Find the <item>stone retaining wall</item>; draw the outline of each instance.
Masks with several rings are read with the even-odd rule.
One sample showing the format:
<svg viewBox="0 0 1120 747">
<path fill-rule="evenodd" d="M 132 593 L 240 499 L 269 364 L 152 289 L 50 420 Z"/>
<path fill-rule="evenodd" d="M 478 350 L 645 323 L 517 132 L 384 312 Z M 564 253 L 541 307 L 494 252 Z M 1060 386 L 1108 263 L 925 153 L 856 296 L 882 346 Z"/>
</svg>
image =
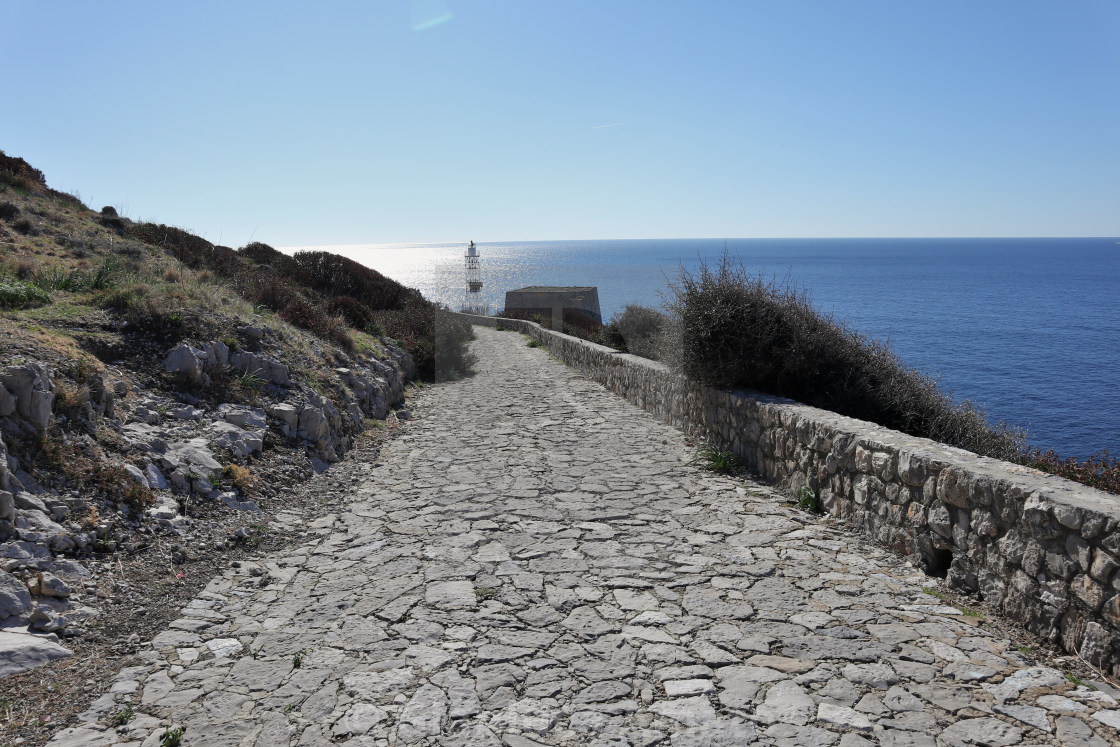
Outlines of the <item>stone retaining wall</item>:
<svg viewBox="0 0 1120 747">
<path fill-rule="evenodd" d="M 541 328 L 532 322 L 462 315 L 474 324 L 517 330 L 539 341 L 552 355 L 682 431 L 731 449 L 754 471 L 798 497 L 806 487 L 818 497 L 823 508 L 937 575 L 945 575 L 952 586 L 977 595 L 1032 631 L 1118 676 L 1120 670 L 1120 498 L 1058 477 L 787 400 L 747 391 L 725 392 L 690 383 L 658 363 Z"/>
</svg>

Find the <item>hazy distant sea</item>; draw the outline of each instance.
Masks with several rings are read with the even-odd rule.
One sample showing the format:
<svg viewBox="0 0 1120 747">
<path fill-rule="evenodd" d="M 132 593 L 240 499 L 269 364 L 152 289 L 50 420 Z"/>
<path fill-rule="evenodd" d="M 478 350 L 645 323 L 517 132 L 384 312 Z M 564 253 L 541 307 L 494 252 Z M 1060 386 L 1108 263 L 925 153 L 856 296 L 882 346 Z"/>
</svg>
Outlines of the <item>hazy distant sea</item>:
<svg viewBox="0 0 1120 747">
<path fill-rule="evenodd" d="M 596 285 L 605 319 L 631 302 L 658 306 L 667 279 L 676 276 L 681 266 L 693 270 L 700 258 L 717 259 L 725 247 L 751 270 L 808 290 L 816 306 L 870 335 L 889 339 L 906 363 L 936 377 L 957 398 L 982 402 L 991 417 L 1028 428 L 1032 445 L 1054 449 L 1064 456 L 1084 457 L 1105 447 L 1120 455 L 1120 245 L 1117 238 L 1033 239 L 822 239 L 634 240 L 479 243 L 485 300 L 495 310 L 504 306 L 504 291 L 530 285 Z M 343 253 L 457 309 L 464 302 L 464 244 L 348 247 Z"/>
</svg>

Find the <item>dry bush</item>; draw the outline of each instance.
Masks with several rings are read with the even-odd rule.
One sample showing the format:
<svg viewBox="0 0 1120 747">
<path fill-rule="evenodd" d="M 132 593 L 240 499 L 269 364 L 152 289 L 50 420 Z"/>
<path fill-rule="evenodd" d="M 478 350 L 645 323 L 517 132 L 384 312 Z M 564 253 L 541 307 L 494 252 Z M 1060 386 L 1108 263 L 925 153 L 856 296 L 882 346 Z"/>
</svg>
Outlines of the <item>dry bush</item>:
<svg viewBox="0 0 1120 747">
<path fill-rule="evenodd" d="M 182 276 L 180 272 L 174 269 L 167 269 L 163 275 L 163 281 L 171 283 L 180 283 L 182 280 Z"/>
<path fill-rule="evenodd" d="M 81 492 L 92 492 L 107 499 L 122 503 L 136 511 L 141 511 L 154 504 L 155 500 L 150 488 L 140 485 L 121 465 L 107 464 L 96 458 L 88 456 L 77 445 L 69 443 L 54 435 L 48 435 L 39 439 L 35 446 L 34 454 L 35 460 L 52 471 L 61 472 Z"/>
<path fill-rule="evenodd" d="M 687 376 L 712 387 L 753 389 L 785 397 L 918 436 L 925 437 L 998 459 L 1017 460 L 1025 445 L 1025 433 L 1001 423 L 991 427 L 980 407 L 968 401 L 958 405 L 931 378 L 905 365 L 885 342 L 868 338 L 813 308 L 806 294 L 746 272 L 740 263 L 725 255 L 714 270 L 703 261 L 695 273 L 684 271 L 672 287 L 670 310 L 681 323 L 681 366 Z"/>
<path fill-rule="evenodd" d="M 225 475 L 232 483 L 237 490 L 244 495 L 253 487 L 255 480 L 249 468 L 240 465 L 230 464 L 223 469 Z"/>
</svg>

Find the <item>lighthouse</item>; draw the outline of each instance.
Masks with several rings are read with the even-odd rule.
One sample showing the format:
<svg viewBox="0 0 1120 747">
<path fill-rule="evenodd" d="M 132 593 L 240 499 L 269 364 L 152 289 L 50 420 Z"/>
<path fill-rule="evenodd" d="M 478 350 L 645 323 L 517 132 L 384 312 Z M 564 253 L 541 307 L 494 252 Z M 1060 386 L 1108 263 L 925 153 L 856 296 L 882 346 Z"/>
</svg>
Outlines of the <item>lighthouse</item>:
<svg viewBox="0 0 1120 747">
<path fill-rule="evenodd" d="M 467 247 L 465 255 L 465 310 L 471 313 L 484 313 L 481 301 L 481 291 L 483 284 L 481 280 L 480 259 L 477 247 L 472 239 Z"/>
</svg>

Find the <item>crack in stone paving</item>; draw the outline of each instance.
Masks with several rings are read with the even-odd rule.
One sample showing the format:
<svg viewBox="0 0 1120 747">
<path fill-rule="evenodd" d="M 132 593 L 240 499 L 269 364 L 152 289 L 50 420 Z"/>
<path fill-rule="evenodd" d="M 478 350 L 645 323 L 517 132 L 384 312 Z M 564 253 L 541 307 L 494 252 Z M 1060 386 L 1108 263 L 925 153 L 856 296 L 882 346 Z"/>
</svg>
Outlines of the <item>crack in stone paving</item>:
<svg viewBox="0 0 1120 747">
<path fill-rule="evenodd" d="M 722 745 L 1116 745 L 1120 712 L 1112 693 L 1073 684 L 1057 669 L 1035 665 L 977 621 L 922 591 L 933 582 L 900 558 L 857 537 L 847 527 L 799 512 L 766 484 L 715 475 L 695 467 L 684 436 L 559 363 L 515 333 L 476 328 L 477 376 L 430 390 L 413 410 L 415 422 L 350 489 L 347 510 L 313 522 L 313 540 L 217 577 L 143 653 L 144 664 L 123 670 L 110 691 L 81 716 L 86 723 L 57 734 L 51 745 L 157 745 L 172 725 L 185 727 L 181 745 L 264 747 L 336 745 L 558 745 L 710 747 Z M 127 702 L 137 717 L 121 728 L 105 724 Z"/>
</svg>

